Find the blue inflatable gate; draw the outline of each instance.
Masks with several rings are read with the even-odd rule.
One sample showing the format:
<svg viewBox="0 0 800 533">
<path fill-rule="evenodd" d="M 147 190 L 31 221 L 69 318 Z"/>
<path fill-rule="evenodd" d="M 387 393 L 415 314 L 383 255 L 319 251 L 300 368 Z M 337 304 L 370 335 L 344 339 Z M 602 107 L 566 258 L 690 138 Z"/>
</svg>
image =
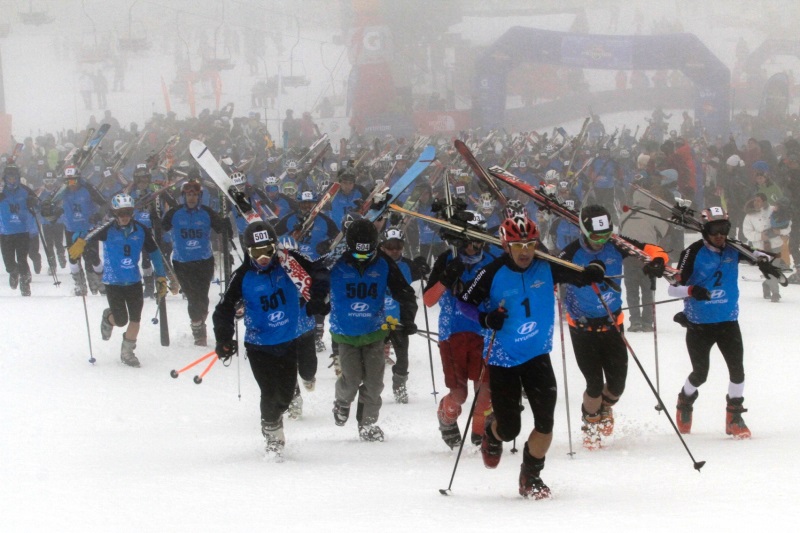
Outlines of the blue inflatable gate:
<svg viewBox="0 0 800 533">
<path fill-rule="evenodd" d="M 521 63 L 545 63 L 580 68 L 619 70 L 653 70 L 678 69 L 693 81 L 695 90 L 695 118 L 700 120 L 711 135 L 726 135 L 729 131 L 731 98 L 730 93 L 731 72 L 695 35 L 687 33 L 645 36 L 623 36 L 579 34 L 519 27 L 514 27 L 507 32 L 478 59 L 472 99 L 474 125 L 490 129 L 503 126 L 505 113 L 507 75 Z"/>
</svg>

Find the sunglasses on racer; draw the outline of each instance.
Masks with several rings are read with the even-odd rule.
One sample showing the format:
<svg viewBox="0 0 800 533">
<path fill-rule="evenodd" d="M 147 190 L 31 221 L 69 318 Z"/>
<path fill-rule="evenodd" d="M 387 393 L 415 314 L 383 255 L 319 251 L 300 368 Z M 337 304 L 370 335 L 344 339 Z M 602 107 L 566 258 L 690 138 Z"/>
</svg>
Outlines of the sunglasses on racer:
<svg viewBox="0 0 800 533">
<path fill-rule="evenodd" d="M 133 208 L 127 207 L 129 208 L 121 208 L 114 211 L 114 215 L 118 218 L 125 217 L 132 217 L 134 213 L 134 208 Z"/>
<path fill-rule="evenodd" d="M 511 250 L 521 251 L 529 249 L 533 250 L 536 248 L 538 241 L 536 240 L 532 240 L 530 241 L 521 241 L 509 242 L 508 245 Z"/>
<path fill-rule="evenodd" d="M 731 223 L 727 220 L 720 220 L 716 221 L 712 221 L 708 226 L 708 230 L 707 231 L 710 236 L 715 236 L 722 235 L 727 236 L 731 229 Z"/>
<path fill-rule="evenodd" d="M 260 246 L 252 246 L 247 249 L 250 256 L 253 260 L 257 260 L 263 257 L 270 259 L 274 256 L 276 249 L 273 244 L 265 244 Z"/>
</svg>

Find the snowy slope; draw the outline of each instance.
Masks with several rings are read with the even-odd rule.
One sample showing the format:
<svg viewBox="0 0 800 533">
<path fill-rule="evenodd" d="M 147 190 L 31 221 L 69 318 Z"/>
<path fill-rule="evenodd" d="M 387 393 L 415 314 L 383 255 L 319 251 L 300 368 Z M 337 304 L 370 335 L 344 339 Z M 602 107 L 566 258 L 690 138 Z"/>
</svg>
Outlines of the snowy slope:
<svg viewBox="0 0 800 533">
<path fill-rule="evenodd" d="M 0 289 L 5 344 L 0 366 L 0 480 L 0 510 L 6 531 L 62 530 L 191 531 L 274 529 L 293 531 L 319 527 L 334 531 L 481 530 L 500 527 L 553 527 L 599 531 L 673 530 L 677 527 L 718 530 L 735 523 L 738 529 L 783 522 L 800 493 L 792 455 L 800 432 L 794 424 L 792 393 L 800 364 L 795 356 L 797 337 L 790 315 L 800 298 L 797 286 L 787 287 L 780 305 L 761 299 L 759 283 L 742 282 L 741 319 L 745 345 L 747 421 L 755 437 L 738 443 L 725 436 L 723 427 L 727 376 L 719 352 L 713 351 L 711 374 L 695 406 L 695 432 L 685 439 L 696 459 L 708 462 L 699 474 L 665 417 L 654 410 L 655 398 L 631 359 L 627 391 L 617 407 L 617 433 L 606 449 L 590 453 L 579 447 L 579 416 L 582 381 L 567 339 L 566 360 L 574 456 L 570 458 L 560 345 L 557 333 L 552 355 L 560 388 L 553 443 L 543 475 L 555 494 L 553 501 L 524 501 L 516 494 L 520 455 L 512 455 L 508 443 L 498 470 L 485 470 L 476 449 L 467 444 L 449 498 L 437 492 L 448 485 L 456 454 L 440 442 L 426 345 L 420 336 L 412 340 L 409 405 L 396 405 L 387 386 L 380 423 L 387 435 L 385 443 L 361 443 L 354 423 L 336 428 L 330 416 L 335 376 L 321 356 L 316 391 L 305 395 L 305 414 L 301 421 L 286 421 L 287 460 L 281 465 L 263 460 L 258 411 L 258 391 L 246 361 L 240 357 L 229 369 L 216 364 L 201 385 L 193 384 L 194 369 L 173 380 L 169 374 L 207 351 L 192 344 L 184 302 L 170 296 L 171 347 L 160 348 L 157 327 L 149 323 L 156 305 L 146 302 L 138 350 L 142 369 L 127 368 L 119 362 L 119 329 L 108 343 L 99 340 L 99 319 L 106 300 L 98 295 L 87 297 L 96 366 L 90 366 L 82 299 L 71 296 L 67 272 L 62 272 L 63 285 L 57 289 L 45 275 L 35 276 L 32 298 L 22 299 L 4 284 Z M 681 330 L 670 318 L 681 306 L 672 302 L 658 307 L 659 378 L 663 396 L 670 409 L 690 367 Z M 652 333 L 632 333 L 630 340 L 650 378 L 656 380 Z M 437 390 L 442 391 L 443 379 L 434 345 L 434 368 Z M 523 436 L 532 429 L 529 409 L 524 411 Z M 667 297 L 663 282 L 658 289 L 659 300 Z M 743 272 L 756 277 L 755 268 L 742 266 Z M 436 330 L 436 309 L 431 314 L 431 329 Z M 219 291 L 212 285 L 212 302 Z M 236 397 L 241 378 L 241 401 Z"/>
</svg>

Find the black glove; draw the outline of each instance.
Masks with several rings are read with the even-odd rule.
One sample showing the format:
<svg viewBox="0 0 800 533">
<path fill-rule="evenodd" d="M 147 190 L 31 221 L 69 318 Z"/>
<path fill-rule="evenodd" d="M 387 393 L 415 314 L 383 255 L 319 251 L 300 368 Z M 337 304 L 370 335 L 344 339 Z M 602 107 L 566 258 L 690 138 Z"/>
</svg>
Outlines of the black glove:
<svg viewBox="0 0 800 533">
<path fill-rule="evenodd" d="M 422 256 L 419 256 L 413 259 L 413 263 L 423 277 L 427 277 L 431 272 L 431 268 L 426 258 Z"/>
<path fill-rule="evenodd" d="M 306 307 L 306 312 L 308 316 L 319 315 L 325 316 L 329 314 L 331 309 L 330 303 L 322 299 L 317 298 L 313 298 L 307 302 Z"/>
<path fill-rule="evenodd" d="M 223 362 L 227 362 L 231 357 L 237 353 L 238 349 L 238 343 L 234 340 L 229 340 L 227 341 L 217 342 L 216 344 L 215 351 L 219 359 L 223 361 Z"/>
<path fill-rule="evenodd" d="M 55 216 L 56 209 L 54 204 L 50 201 L 45 201 L 41 203 L 41 209 L 40 211 L 42 216 L 48 220 Z"/>
<path fill-rule="evenodd" d="M 705 288 L 701 286 L 694 285 L 690 286 L 689 295 L 695 299 L 699 301 L 707 301 L 711 300 L 711 295 L 709 291 Z"/>
<path fill-rule="evenodd" d="M 605 276 L 605 266 L 603 262 L 599 260 L 593 260 L 584 268 L 583 277 L 583 281 L 588 285 L 594 283 L 601 283 Z"/>
<path fill-rule="evenodd" d="M 777 267 L 772 264 L 770 260 L 766 257 L 760 256 L 756 264 L 761 272 L 765 277 L 766 279 L 770 279 L 770 277 L 779 278 L 780 271 Z"/>
<path fill-rule="evenodd" d="M 450 288 L 459 280 L 461 275 L 465 271 L 465 266 L 460 259 L 455 259 L 447 265 L 440 280 L 440 281 L 445 287 Z"/>
<path fill-rule="evenodd" d="M 504 324 L 505 319 L 508 318 L 508 313 L 504 308 L 500 307 L 488 313 L 482 313 L 478 316 L 482 327 L 495 330 L 501 330 Z"/>
<path fill-rule="evenodd" d="M 665 262 L 663 258 L 658 257 L 644 265 L 643 270 L 644 274 L 650 277 L 655 277 L 660 278 L 663 276 L 665 269 Z"/>
<path fill-rule="evenodd" d="M 321 241 L 316 245 L 315 250 L 318 255 L 323 255 L 327 254 L 330 250 L 330 246 L 332 241 L 330 240 L 325 240 Z"/>
<path fill-rule="evenodd" d="M 37 197 L 29 194 L 26 200 L 26 205 L 29 210 L 35 209 L 39 203 L 39 201 Z"/>
<path fill-rule="evenodd" d="M 403 333 L 408 336 L 414 335 L 418 332 L 418 328 L 415 323 L 411 322 L 412 323 L 407 323 L 403 325 Z"/>
</svg>

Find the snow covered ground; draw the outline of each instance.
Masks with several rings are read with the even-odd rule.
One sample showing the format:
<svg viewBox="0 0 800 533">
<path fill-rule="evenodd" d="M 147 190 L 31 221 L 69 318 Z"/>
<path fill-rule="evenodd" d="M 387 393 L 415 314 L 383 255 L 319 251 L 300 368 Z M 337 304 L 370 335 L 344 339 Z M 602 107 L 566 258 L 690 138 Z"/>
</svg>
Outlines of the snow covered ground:
<svg viewBox="0 0 800 533">
<path fill-rule="evenodd" d="M 714 349 L 710 375 L 695 406 L 694 431 L 685 439 L 695 459 L 708 461 L 699 474 L 664 415 L 655 411 L 655 398 L 631 359 L 627 391 L 618 405 L 616 433 L 605 449 L 589 453 L 580 447 L 579 424 L 582 383 L 568 338 L 565 349 L 574 456 L 570 457 L 560 343 L 557 330 L 552 355 L 560 388 L 554 438 L 543 477 L 555 493 L 552 501 L 525 501 L 516 494 L 521 454 L 512 455 L 508 443 L 498 470 L 484 469 L 478 449 L 466 444 L 449 498 L 437 491 L 447 487 L 456 456 L 439 438 L 426 343 L 420 336 L 412 339 L 409 405 L 396 405 L 387 386 L 380 423 L 387 436 L 384 443 L 360 443 L 354 422 L 338 428 L 332 422 L 334 376 L 325 353 L 321 358 L 316 392 L 306 393 L 303 419 L 286 422 L 286 461 L 281 464 L 265 461 L 258 412 L 259 393 L 246 360 L 241 356 L 228 369 L 217 363 L 199 386 L 192 382 L 202 365 L 172 380 L 169 373 L 209 351 L 193 345 L 183 301 L 169 296 L 172 346 L 161 348 L 157 326 L 150 324 L 156 305 L 147 301 L 137 352 L 143 367 L 129 368 L 119 362 L 120 330 L 107 342 L 100 340 L 99 325 L 105 297 L 87 297 L 95 366 L 91 365 L 82 301 L 72 295 L 68 273 L 62 270 L 59 288 L 44 274 L 34 276 L 33 298 L 22 298 L 3 282 L 0 288 L 4 345 L 0 366 L 0 509 L 5 531 L 171 531 L 314 530 L 317 526 L 334 531 L 478 530 L 559 527 L 567 531 L 712 530 L 784 527 L 800 493 L 793 455 L 800 432 L 793 422 L 796 404 L 792 399 L 800 364 L 796 356 L 797 336 L 791 316 L 800 298 L 798 286 L 786 287 L 780 305 L 762 299 L 760 283 L 741 281 L 741 316 L 747 377 L 745 419 L 753 432 L 753 440 L 737 442 L 723 434 L 727 374 L 720 354 Z M 679 302 L 658 306 L 658 375 L 664 400 L 672 413 L 678 391 L 690 369 L 681 328 L 671 321 Z M 629 338 L 651 380 L 656 381 L 653 333 L 631 333 Z M 437 392 L 444 390 L 441 369 L 435 345 L 433 363 Z M 523 414 L 523 436 L 533 428 L 529 408 Z M 742 265 L 742 273 L 757 278 L 758 270 Z M 437 329 L 436 308 L 429 313 L 432 331 Z M 658 299 L 667 299 L 665 283 L 659 284 Z M 218 287 L 212 284 L 212 302 L 217 300 Z M 421 310 L 416 324 L 425 327 Z"/>
</svg>

